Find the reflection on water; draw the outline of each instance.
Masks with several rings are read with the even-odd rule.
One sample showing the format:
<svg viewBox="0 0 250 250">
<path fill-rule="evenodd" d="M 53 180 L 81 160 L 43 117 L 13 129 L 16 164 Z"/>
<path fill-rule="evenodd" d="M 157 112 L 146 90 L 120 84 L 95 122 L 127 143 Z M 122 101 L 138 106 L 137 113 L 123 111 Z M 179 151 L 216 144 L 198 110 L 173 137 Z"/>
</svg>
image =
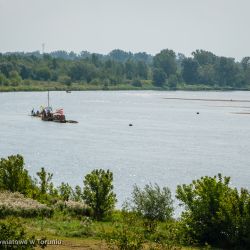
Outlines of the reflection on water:
<svg viewBox="0 0 250 250">
<path fill-rule="evenodd" d="M 235 112 L 250 112 L 248 105 L 236 102 L 214 102 L 171 99 L 166 98 L 245 100 L 250 99 L 249 92 L 195 92 L 115 91 L 108 92 L 100 91 L 93 92 L 73 92 L 69 94 L 62 92 L 50 92 L 51 102 L 54 108 L 64 107 L 67 119 L 77 120 L 80 124 L 63 124 L 43 122 L 38 119 L 28 116 L 30 110 L 46 104 L 47 92 L 19 93 L 0 93 L 0 156 L 5 157 L 11 154 L 19 153 L 24 155 L 27 167 L 33 176 L 42 166 L 54 174 L 54 182 L 58 184 L 63 181 L 75 185 L 82 185 L 83 176 L 96 168 L 109 168 L 114 172 L 115 188 L 118 195 L 119 205 L 128 197 L 134 184 L 143 185 L 150 182 L 169 186 L 174 192 L 177 184 L 188 183 L 193 179 L 205 175 L 214 175 L 220 172 L 226 175 L 232 176 L 232 185 L 250 188 L 249 184 L 250 170 L 250 115 L 236 115 Z"/>
</svg>

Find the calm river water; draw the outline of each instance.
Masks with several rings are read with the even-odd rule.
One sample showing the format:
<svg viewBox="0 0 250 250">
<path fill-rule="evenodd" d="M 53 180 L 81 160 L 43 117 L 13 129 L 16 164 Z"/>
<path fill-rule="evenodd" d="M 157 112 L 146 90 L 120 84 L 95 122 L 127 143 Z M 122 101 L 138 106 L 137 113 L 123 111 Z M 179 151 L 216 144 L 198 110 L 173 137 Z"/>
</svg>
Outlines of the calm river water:
<svg viewBox="0 0 250 250">
<path fill-rule="evenodd" d="M 47 122 L 28 116 L 32 108 L 38 108 L 47 102 L 47 92 L 13 93 L 0 93 L 0 158 L 19 153 L 24 156 L 27 168 L 33 177 L 41 167 L 45 167 L 48 171 L 54 173 L 53 179 L 56 185 L 62 182 L 67 182 L 73 185 L 82 185 L 83 176 L 96 168 L 112 169 L 114 176 L 114 186 L 119 200 L 118 207 L 129 197 L 134 184 L 142 186 L 150 182 L 169 186 L 173 192 L 178 184 L 190 183 L 194 179 L 206 175 L 214 175 L 220 172 L 231 177 L 233 186 L 250 188 L 250 114 L 236 114 L 250 112 L 250 102 L 235 102 L 229 100 L 250 100 L 250 92 L 187 92 L 125 91 L 95 91 L 91 92 L 73 92 L 69 94 L 62 92 L 50 92 L 53 109 L 63 107 L 68 119 L 79 120 L 79 124 L 62 124 Z M 163 99 L 171 97 L 181 98 L 216 99 L 221 99 L 230 101 L 210 101 Z"/>
</svg>

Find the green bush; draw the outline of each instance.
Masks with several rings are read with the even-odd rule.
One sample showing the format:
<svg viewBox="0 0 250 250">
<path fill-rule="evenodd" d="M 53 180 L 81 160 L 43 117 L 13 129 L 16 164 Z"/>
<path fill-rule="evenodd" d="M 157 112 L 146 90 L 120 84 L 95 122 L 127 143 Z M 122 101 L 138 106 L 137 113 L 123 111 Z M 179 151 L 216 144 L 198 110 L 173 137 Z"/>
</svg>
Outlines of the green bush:
<svg viewBox="0 0 250 250">
<path fill-rule="evenodd" d="M 20 222 L 16 219 L 12 217 L 10 217 L 7 221 L 1 222 L 0 223 L 0 234 L 1 240 L 0 249 L 9 249 L 28 250 L 35 249 L 35 246 L 37 246 L 37 241 L 34 236 L 30 237 L 27 236 Z M 8 243 L 10 244 L 4 244 L 4 242 Z"/>
<path fill-rule="evenodd" d="M 39 179 L 35 179 L 36 188 L 36 192 L 32 192 L 34 193 L 32 197 L 42 203 L 50 205 L 53 204 L 60 198 L 58 194 L 58 190 L 56 188 L 55 189 L 52 181 L 53 174 L 46 172 L 47 171 L 43 168 L 42 167 L 40 171 L 36 173 Z"/>
<path fill-rule="evenodd" d="M 69 214 L 73 216 L 91 216 L 93 213 L 91 208 L 84 203 L 83 202 L 79 202 L 70 200 L 68 201 L 59 201 L 55 204 L 55 208 L 56 208 L 61 211 Z"/>
<path fill-rule="evenodd" d="M 129 206 L 131 206 L 132 210 L 138 213 L 148 220 L 155 221 L 153 220 L 160 221 L 164 221 L 168 220 L 172 217 L 173 211 L 173 202 L 169 188 L 165 187 L 161 189 L 156 183 L 154 186 L 151 184 L 147 185 L 142 189 L 135 185 L 132 194 L 132 198 L 130 202 Z"/>
<path fill-rule="evenodd" d="M 73 190 L 71 186 L 67 183 L 62 182 L 60 186 L 58 188 L 59 195 L 60 197 L 63 201 L 67 201 L 71 198 L 73 194 Z"/>
<path fill-rule="evenodd" d="M 250 249 L 250 196 L 248 191 L 242 189 L 239 193 L 237 189 L 229 187 L 230 177 L 223 177 L 220 173 L 218 176 L 210 177 L 202 177 L 201 179 L 194 181 L 189 185 L 177 186 L 177 193 L 176 197 L 181 201 L 181 205 L 185 205 L 185 210 L 182 214 L 181 219 L 182 230 L 184 238 L 189 239 L 200 244 L 205 244 L 218 245 L 226 248 L 235 247 L 240 247 L 240 249 Z"/>
<path fill-rule="evenodd" d="M 144 233 L 142 225 L 142 222 L 135 213 L 123 210 L 122 213 L 122 217 L 120 222 L 114 224 L 114 228 L 112 231 L 104 232 L 103 231 L 102 237 L 106 242 L 109 248 L 109 249 L 130 250 L 139 250 L 143 249 L 143 244 L 145 241 L 144 237 Z"/>
<path fill-rule="evenodd" d="M 99 170 L 93 170 L 89 175 L 88 173 L 85 177 L 84 183 L 83 198 L 87 205 L 91 207 L 93 210 L 95 219 L 100 220 L 102 219 L 109 213 L 113 210 L 116 202 L 116 196 L 113 191 L 113 173 L 108 170 L 106 171 L 101 169 Z"/>
<path fill-rule="evenodd" d="M 150 241 L 155 243 L 153 248 L 151 249 L 172 250 L 180 250 L 183 248 L 179 246 L 180 244 L 180 237 L 182 237 L 179 233 L 178 222 L 174 220 L 172 220 L 165 223 L 159 227 L 157 227 L 156 231 L 152 234 L 150 236 Z"/>
<path fill-rule="evenodd" d="M 11 156 L 10 156 L 6 159 L 2 158 L 0 161 L 0 189 L 5 190 L 7 190 L 13 192 L 19 192 L 25 195 L 30 195 L 28 194 L 32 193 L 35 188 L 35 186 L 31 178 L 28 174 L 28 172 L 24 167 L 24 160 L 22 156 L 20 155 L 13 155 Z"/>
<path fill-rule="evenodd" d="M 136 79 L 132 81 L 131 85 L 135 87 L 142 87 L 142 81 L 141 83 L 140 79 Z"/>
</svg>

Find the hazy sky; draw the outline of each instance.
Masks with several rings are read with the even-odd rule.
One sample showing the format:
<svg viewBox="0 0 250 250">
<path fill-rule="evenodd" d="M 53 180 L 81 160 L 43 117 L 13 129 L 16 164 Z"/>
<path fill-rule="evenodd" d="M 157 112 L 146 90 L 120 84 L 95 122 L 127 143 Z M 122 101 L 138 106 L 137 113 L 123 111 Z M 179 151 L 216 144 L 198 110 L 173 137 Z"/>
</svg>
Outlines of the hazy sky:
<svg viewBox="0 0 250 250">
<path fill-rule="evenodd" d="M 196 49 L 203 49 L 211 51 L 218 55 L 234 57 L 239 60 L 244 56 L 250 55 L 250 0 L 245 0 L 0 0 L 0 51 L 29 51 L 40 50 L 45 42 L 45 51 L 63 50 L 79 52 L 83 50 L 100 53 L 107 53 L 114 49 L 118 48 L 128 51 L 137 52 L 144 51 L 154 54 L 165 48 L 172 49 L 176 52 L 180 52 L 188 55 Z"/>
</svg>

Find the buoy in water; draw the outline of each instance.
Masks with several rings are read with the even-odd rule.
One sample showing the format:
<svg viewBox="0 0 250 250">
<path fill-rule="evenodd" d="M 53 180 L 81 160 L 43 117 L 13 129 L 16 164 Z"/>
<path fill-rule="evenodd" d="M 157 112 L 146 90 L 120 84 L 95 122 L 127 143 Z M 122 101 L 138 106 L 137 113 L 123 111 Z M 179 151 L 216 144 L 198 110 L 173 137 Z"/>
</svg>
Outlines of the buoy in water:
<svg viewBox="0 0 250 250">
<path fill-rule="evenodd" d="M 129 126 L 133 126 L 134 125 L 130 123 Z"/>
<path fill-rule="evenodd" d="M 196 114 L 199 114 L 199 112 L 196 112 Z"/>
</svg>

